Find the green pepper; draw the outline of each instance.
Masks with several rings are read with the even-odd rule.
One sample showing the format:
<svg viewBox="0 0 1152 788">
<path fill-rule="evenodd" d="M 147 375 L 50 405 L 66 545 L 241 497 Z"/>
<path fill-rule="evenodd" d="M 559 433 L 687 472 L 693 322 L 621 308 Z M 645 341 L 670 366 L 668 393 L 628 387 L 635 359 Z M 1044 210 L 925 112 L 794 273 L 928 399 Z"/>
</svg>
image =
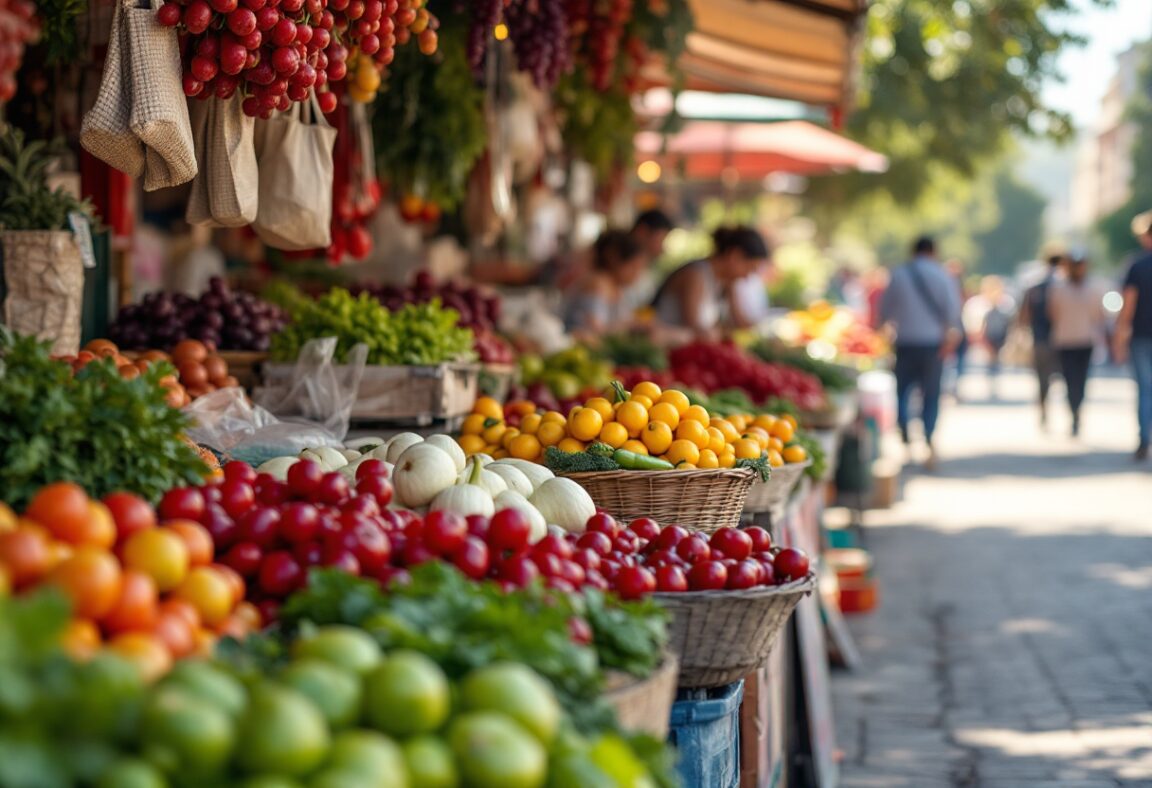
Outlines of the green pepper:
<svg viewBox="0 0 1152 788">
<path fill-rule="evenodd" d="M 658 458 L 618 448 L 613 455 L 613 460 L 625 470 L 671 470 L 675 467 L 669 462 Z"/>
</svg>

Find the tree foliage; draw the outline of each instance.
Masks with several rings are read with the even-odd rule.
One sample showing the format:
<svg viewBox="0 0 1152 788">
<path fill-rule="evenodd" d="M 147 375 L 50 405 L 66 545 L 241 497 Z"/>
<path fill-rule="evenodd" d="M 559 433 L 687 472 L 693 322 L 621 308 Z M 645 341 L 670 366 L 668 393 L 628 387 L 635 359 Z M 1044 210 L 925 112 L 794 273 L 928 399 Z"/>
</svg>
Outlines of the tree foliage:
<svg viewBox="0 0 1152 788">
<path fill-rule="evenodd" d="M 1111 261 L 1118 262 L 1137 249 L 1137 243 L 1131 232 L 1131 220 L 1138 214 L 1152 209 L 1152 123 L 1152 47 L 1148 47 L 1148 56 L 1140 72 L 1140 88 L 1127 111 L 1128 119 L 1137 128 L 1137 136 L 1131 153 L 1132 163 L 1131 196 L 1123 206 L 1101 220 L 1097 229 L 1103 240 L 1105 249 Z"/>
<path fill-rule="evenodd" d="M 996 203 L 999 209 L 999 220 L 986 230 L 974 234 L 973 240 L 978 250 L 975 267 L 983 273 L 1011 274 L 1019 263 L 1035 259 L 1042 244 L 1044 231 L 1043 220 L 1047 202 L 1046 198 L 1030 186 L 1021 182 L 1011 171 L 1002 169 L 996 175 L 994 185 Z"/>
</svg>

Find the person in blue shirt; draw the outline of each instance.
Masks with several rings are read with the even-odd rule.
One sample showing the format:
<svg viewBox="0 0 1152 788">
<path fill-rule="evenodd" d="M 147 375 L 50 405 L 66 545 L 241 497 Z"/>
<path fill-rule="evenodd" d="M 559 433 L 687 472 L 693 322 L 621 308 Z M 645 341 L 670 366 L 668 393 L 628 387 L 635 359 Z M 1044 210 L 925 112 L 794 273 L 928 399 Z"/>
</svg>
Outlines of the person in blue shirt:
<svg viewBox="0 0 1152 788">
<path fill-rule="evenodd" d="M 894 333 L 895 363 L 899 428 L 905 445 L 910 446 L 911 399 L 914 390 L 919 389 L 921 395 L 923 432 L 929 451 L 926 466 L 931 471 L 935 466 L 937 458 L 933 438 L 939 413 L 939 404 L 944 361 L 954 350 L 962 330 L 960 297 L 954 282 L 938 261 L 935 240 L 922 236 L 913 246 L 912 259 L 894 270 L 880 304 L 880 323 L 891 327 Z"/>
<path fill-rule="evenodd" d="M 1123 305 L 1113 338 L 1113 352 L 1118 362 L 1123 363 L 1130 358 L 1137 385 L 1137 410 L 1139 437 L 1135 458 L 1137 462 L 1147 460 L 1152 436 L 1152 210 L 1133 219 L 1132 230 L 1145 250 L 1132 261 L 1124 281 Z"/>
<path fill-rule="evenodd" d="M 1047 428 L 1047 400 L 1052 378 L 1058 374 L 1060 366 L 1058 353 L 1051 343 L 1052 322 L 1049 314 L 1048 301 L 1051 288 L 1058 280 L 1058 276 L 1066 261 L 1063 254 L 1053 254 L 1047 259 L 1048 269 L 1044 278 L 1025 292 L 1019 315 L 1019 324 L 1030 329 L 1033 342 L 1033 366 L 1038 382 L 1038 394 L 1041 428 Z"/>
</svg>

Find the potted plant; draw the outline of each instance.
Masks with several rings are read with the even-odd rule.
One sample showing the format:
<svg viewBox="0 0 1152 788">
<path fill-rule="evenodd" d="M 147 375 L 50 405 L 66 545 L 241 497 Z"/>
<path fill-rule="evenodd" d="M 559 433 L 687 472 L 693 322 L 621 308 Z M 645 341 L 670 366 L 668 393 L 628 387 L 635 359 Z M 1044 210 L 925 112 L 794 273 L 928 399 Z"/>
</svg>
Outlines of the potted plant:
<svg viewBox="0 0 1152 788">
<path fill-rule="evenodd" d="M 82 256 L 72 228 L 72 214 L 91 217 L 91 205 L 60 188 L 51 188 L 48 182 L 48 169 L 55 156 L 45 141 L 26 141 L 23 132 L 10 126 L 0 126 L 0 246 L 7 294 L 3 306 L 3 322 L 17 332 L 52 341 L 54 354 L 74 354 L 79 350 L 84 276 Z"/>
</svg>

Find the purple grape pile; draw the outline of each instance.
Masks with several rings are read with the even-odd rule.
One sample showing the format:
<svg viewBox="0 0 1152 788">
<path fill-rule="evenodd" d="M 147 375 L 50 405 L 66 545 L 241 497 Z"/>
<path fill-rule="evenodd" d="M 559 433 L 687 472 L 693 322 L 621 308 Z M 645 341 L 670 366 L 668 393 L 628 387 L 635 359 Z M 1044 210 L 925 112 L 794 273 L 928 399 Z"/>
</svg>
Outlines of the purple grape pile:
<svg viewBox="0 0 1152 788">
<path fill-rule="evenodd" d="M 495 27 L 501 22 L 504 4 L 502 0 L 474 0 L 469 4 L 460 4 L 459 8 L 470 12 L 471 20 L 467 36 L 467 57 L 470 66 L 478 76 L 483 76 L 485 55 Z"/>
<path fill-rule="evenodd" d="M 150 293 L 139 303 L 123 307 L 109 328 L 109 338 L 126 351 L 150 348 L 170 349 L 184 339 L 196 339 L 219 350 L 267 351 L 270 345 L 270 336 L 286 326 L 287 318 L 279 308 L 245 292 L 233 293 L 222 279 L 214 276 L 207 291 L 197 299 L 182 293 Z"/>
<path fill-rule="evenodd" d="M 535 84 L 542 89 L 554 86 L 560 77 L 571 65 L 569 17 L 565 0 L 520 0 L 509 5 L 505 10 L 510 39 L 514 46 L 520 69 L 531 75 Z"/>
</svg>

